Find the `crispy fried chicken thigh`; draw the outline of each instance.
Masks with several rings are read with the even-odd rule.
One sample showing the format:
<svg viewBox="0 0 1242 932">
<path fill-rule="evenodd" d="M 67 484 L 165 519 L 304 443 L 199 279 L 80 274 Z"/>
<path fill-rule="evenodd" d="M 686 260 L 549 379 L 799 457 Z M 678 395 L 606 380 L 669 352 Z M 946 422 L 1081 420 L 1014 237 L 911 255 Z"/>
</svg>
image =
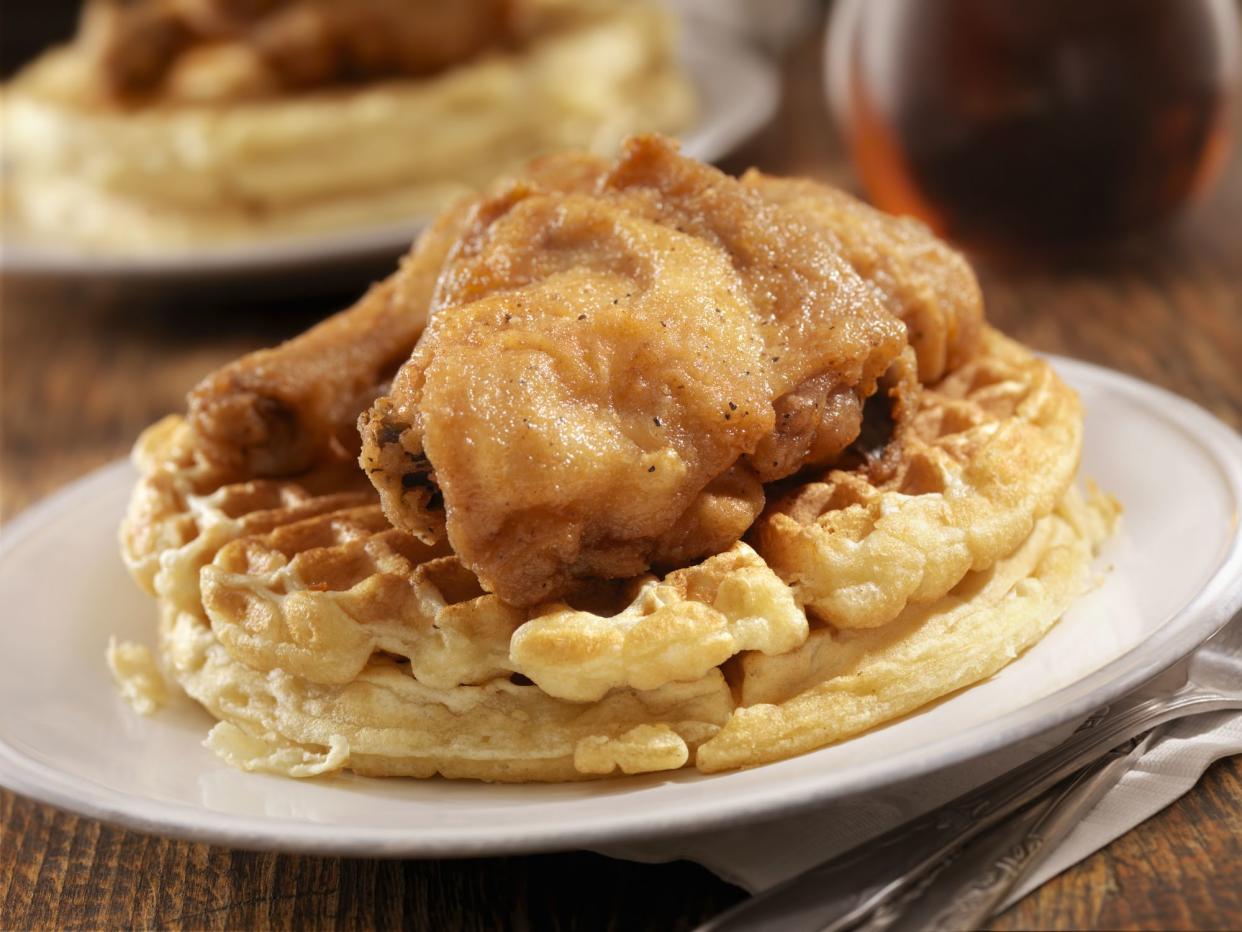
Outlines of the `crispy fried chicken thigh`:
<svg viewBox="0 0 1242 932">
<path fill-rule="evenodd" d="M 386 395 L 361 419 L 364 464 L 393 523 L 432 541 L 446 531 L 455 551 L 492 591 L 514 604 L 530 604 L 563 594 L 578 577 L 629 577 L 663 561 L 687 561 L 724 548 L 742 535 L 763 505 L 762 483 L 831 461 L 858 434 L 862 403 L 906 344 L 905 329 L 841 255 L 836 239 L 807 216 L 679 153 L 664 139 L 632 139 L 613 167 L 573 161 L 566 191 L 555 186 L 555 163 L 544 163 L 531 178 L 478 205 L 438 283 L 429 328 Z"/>
</svg>

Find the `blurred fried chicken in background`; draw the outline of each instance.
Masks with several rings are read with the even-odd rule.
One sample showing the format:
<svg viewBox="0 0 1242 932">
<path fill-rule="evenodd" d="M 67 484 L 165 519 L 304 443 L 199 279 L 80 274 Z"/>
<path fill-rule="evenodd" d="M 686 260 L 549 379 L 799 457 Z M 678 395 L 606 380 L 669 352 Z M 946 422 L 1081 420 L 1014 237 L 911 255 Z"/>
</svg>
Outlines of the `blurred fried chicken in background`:
<svg viewBox="0 0 1242 932">
<path fill-rule="evenodd" d="M 336 234 L 395 223 L 410 228 L 544 153 L 574 148 L 611 155 L 624 137 L 637 132 L 683 132 L 698 111 L 698 95 L 678 49 L 676 19 L 654 0 L 93 0 L 85 8 L 76 42 L 48 49 L 7 82 L 0 97 L 7 237 L 58 249 L 68 244 L 100 253 L 165 255 L 193 248 Z"/>
<path fill-rule="evenodd" d="M 92 0 L 84 15 L 79 39 L 91 52 L 105 86 L 117 98 L 125 99 L 159 91 L 178 67 L 204 55 L 234 62 L 237 73 L 249 72 L 249 82 L 234 85 L 239 95 L 322 86 L 339 82 L 432 74 L 516 38 L 518 0 L 259 0 Z"/>
</svg>

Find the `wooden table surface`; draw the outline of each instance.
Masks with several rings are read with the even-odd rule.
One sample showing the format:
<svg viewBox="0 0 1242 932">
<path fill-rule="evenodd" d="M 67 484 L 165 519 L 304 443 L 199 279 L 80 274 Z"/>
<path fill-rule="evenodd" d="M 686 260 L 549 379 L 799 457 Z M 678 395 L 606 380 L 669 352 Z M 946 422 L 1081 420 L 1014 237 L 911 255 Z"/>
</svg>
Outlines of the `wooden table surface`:
<svg viewBox="0 0 1242 932">
<path fill-rule="evenodd" d="M 250 853 L 135 834 L 0 792 L 0 928 L 200 927 L 627 928 L 686 928 L 742 898 L 742 892 L 689 863 L 637 865 L 583 853 L 462 861 L 382 861 Z M 142 426 L 182 406 L 182 395 L 203 373 L 247 350 L 286 337 L 346 300 L 346 296 L 258 303 L 241 291 L 230 296 L 195 293 L 138 296 L 101 285 L 32 285 L 8 280 L 3 295 L 0 521 L 74 478 L 124 453 Z M 1235 157 L 1217 194 L 1169 230 L 1096 254 L 1020 266 L 979 263 L 991 320 L 1032 345 L 1111 366 L 1182 393 L 1236 427 L 1242 425 L 1242 160 Z M 999 919 L 996 928 L 1242 928 L 1242 758 L 1213 765 L 1197 788 L 1162 813 L 1031 895 Z M 774 172 L 814 175 L 849 183 L 848 170 L 822 108 L 816 43 L 808 41 L 785 64 L 786 96 L 778 119 L 726 164 L 734 172 L 752 163 Z"/>
</svg>

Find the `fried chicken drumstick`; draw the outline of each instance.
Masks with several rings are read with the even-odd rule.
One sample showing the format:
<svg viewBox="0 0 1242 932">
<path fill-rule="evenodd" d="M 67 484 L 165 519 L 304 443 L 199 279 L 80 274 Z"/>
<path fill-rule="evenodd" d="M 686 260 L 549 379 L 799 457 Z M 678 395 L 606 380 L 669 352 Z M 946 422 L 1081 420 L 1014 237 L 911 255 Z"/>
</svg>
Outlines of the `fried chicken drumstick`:
<svg viewBox="0 0 1242 932">
<path fill-rule="evenodd" d="M 302 471 L 327 457 L 352 458 L 358 451 L 357 417 L 409 356 L 425 326 L 432 293 L 443 264 L 467 215 L 466 204 L 444 212 L 422 236 L 396 273 L 372 288 L 357 304 L 282 345 L 249 354 L 206 377 L 188 396 L 189 418 L 204 453 L 217 464 L 246 476 L 284 476 Z"/>
</svg>

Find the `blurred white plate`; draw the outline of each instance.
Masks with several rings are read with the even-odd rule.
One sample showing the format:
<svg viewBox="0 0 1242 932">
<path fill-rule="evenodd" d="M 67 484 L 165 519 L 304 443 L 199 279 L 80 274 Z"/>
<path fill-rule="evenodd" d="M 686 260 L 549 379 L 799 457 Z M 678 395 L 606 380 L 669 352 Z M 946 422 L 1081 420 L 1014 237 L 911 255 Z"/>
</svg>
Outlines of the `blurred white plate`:
<svg viewBox="0 0 1242 932">
<path fill-rule="evenodd" d="M 244 243 L 124 256 L 9 242 L 0 244 L 0 272 L 31 277 L 73 277 L 126 280 L 200 280 L 214 277 L 285 276 L 299 270 L 313 268 L 316 272 L 353 266 L 381 267 L 404 252 L 429 218 L 420 217 L 401 222 L 327 234 L 249 241 Z M 681 135 L 685 154 L 710 162 L 724 156 L 770 120 L 779 101 L 779 76 L 767 59 L 740 39 L 716 28 L 696 28 L 683 44 L 681 56 L 699 94 L 700 121 Z"/>
<path fill-rule="evenodd" d="M 861 737 L 794 759 L 742 772 L 709 776 L 680 772 L 579 784 L 510 786 L 463 782 L 368 779 L 347 774 L 302 781 L 235 771 L 200 745 L 212 719 L 185 698 L 147 719 L 134 714 L 118 696 L 102 657 L 109 636 L 152 642 L 156 607 L 129 580 L 116 553 L 116 530 L 135 474 L 127 463 L 107 467 L 27 512 L 4 531 L 0 547 L 0 783 L 33 798 L 139 830 L 243 847 L 385 856 L 461 856 L 603 845 L 737 825 L 864 793 L 985 755 L 1082 717 L 1137 685 L 1196 646 L 1242 607 L 1242 438 L 1200 409 L 1160 389 L 1087 364 L 1061 360 L 1057 366 L 1082 394 L 1089 410 L 1083 471 L 1119 497 L 1127 507 L 1123 525 L 1103 557 L 1113 568 L 1102 586 L 1080 601 L 1044 640 L 990 680 Z"/>
</svg>

